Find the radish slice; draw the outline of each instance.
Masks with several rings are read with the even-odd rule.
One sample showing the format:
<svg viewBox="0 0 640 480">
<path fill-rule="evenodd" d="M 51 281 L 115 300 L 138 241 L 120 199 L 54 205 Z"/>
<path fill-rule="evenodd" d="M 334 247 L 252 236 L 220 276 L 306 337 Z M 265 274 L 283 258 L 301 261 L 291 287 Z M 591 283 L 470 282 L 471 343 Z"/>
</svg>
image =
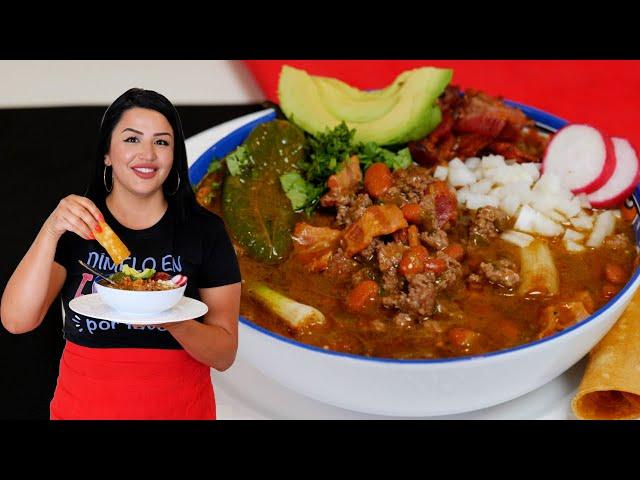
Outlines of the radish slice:
<svg viewBox="0 0 640 480">
<path fill-rule="evenodd" d="M 559 176 L 567 187 L 574 193 L 591 193 L 603 186 L 613 174 L 615 167 L 615 158 L 611 141 L 608 137 L 592 126 L 575 124 L 563 128 L 557 132 L 550 142 L 545 153 L 542 169 L 544 173 L 553 173 Z"/>
<path fill-rule="evenodd" d="M 610 179 L 600 188 L 587 196 L 591 205 L 596 208 L 606 208 L 619 204 L 628 196 L 629 196 L 638 182 L 638 176 L 640 173 L 640 165 L 637 154 L 632 146 L 626 139 L 613 137 L 611 138 L 614 148 L 616 163 L 616 167 L 614 172 Z"/>
</svg>

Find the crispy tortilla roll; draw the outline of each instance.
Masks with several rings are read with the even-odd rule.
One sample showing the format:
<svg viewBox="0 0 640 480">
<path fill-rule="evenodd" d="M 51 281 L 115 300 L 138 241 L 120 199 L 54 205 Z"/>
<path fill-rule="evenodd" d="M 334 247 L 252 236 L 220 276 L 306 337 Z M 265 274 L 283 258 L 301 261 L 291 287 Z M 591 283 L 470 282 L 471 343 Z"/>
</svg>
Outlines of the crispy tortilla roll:
<svg viewBox="0 0 640 480">
<path fill-rule="evenodd" d="M 590 353 L 586 370 L 578 391 L 572 402 L 572 410 L 578 419 L 597 419 L 606 420 L 639 418 L 640 414 L 640 291 L 635 294 L 628 307 L 616 324 Z"/>
<path fill-rule="evenodd" d="M 118 265 L 129 256 L 131 252 L 129 250 L 111 228 L 107 224 L 107 223 L 103 221 L 99 223 L 103 231 L 99 232 L 95 231 L 93 233 L 96 239 L 105 249 L 113 261 Z"/>
</svg>

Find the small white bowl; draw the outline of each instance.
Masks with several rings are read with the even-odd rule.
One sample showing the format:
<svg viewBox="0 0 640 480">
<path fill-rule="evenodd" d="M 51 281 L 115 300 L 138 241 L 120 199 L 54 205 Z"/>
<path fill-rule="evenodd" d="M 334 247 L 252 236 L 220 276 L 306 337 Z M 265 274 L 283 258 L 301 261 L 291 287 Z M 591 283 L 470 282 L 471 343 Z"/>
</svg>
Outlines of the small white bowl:
<svg viewBox="0 0 640 480">
<path fill-rule="evenodd" d="M 115 309 L 124 313 L 135 314 L 155 314 L 169 309 L 176 305 L 183 298 L 186 287 L 186 284 L 181 287 L 167 290 L 153 291 L 135 291 L 118 289 L 104 286 L 97 282 L 95 284 L 96 290 L 103 302 Z"/>
</svg>

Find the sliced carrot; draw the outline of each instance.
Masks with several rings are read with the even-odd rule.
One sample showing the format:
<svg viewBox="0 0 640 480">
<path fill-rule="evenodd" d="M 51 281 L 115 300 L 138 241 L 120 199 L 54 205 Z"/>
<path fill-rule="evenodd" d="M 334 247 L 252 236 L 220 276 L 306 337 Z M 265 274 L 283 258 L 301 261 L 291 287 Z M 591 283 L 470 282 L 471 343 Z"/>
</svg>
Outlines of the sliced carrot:
<svg viewBox="0 0 640 480">
<path fill-rule="evenodd" d="M 465 253 L 464 249 L 462 245 L 458 243 L 453 243 L 445 248 L 443 252 L 457 261 L 461 261 L 464 257 Z"/>
<path fill-rule="evenodd" d="M 361 282 L 354 288 L 350 291 L 346 299 L 347 307 L 351 312 L 359 312 L 365 309 L 368 304 L 374 302 L 378 296 L 379 292 L 379 286 L 374 280 L 365 280 Z"/>
<path fill-rule="evenodd" d="M 408 236 L 408 244 L 412 247 L 420 245 L 418 228 L 414 225 L 410 225 L 408 228 L 407 232 Z"/>
</svg>

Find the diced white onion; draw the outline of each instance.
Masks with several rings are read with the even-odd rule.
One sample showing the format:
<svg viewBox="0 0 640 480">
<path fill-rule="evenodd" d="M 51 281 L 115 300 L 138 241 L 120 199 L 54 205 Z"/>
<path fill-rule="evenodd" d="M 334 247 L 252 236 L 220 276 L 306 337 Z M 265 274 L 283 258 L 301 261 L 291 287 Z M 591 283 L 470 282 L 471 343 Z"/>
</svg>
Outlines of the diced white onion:
<svg viewBox="0 0 640 480">
<path fill-rule="evenodd" d="M 580 202 L 578 198 L 574 197 L 574 198 L 570 200 L 565 198 L 559 198 L 557 204 L 556 209 L 567 217 L 571 218 L 577 216 L 581 211 L 581 207 Z"/>
<path fill-rule="evenodd" d="M 444 181 L 447 179 L 448 172 L 448 168 L 444 166 L 437 166 L 435 170 L 433 175 L 434 177 L 435 178 L 439 180 Z"/>
<path fill-rule="evenodd" d="M 474 193 L 487 194 L 489 193 L 492 187 L 493 182 L 489 179 L 485 179 L 471 185 L 470 187 L 470 191 Z"/>
<path fill-rule="evenodd" d="M 567 222 L 567 218 L 557 211 L 555 210 L 552 210 L 548 211 L 544 211 L 540 213 L 542 213 L 550 218 L 556 222 L 560 223 L 564 223 Z"/>
<path fill-rule="evenodd" d="M 587 246 L 592 247 L 599 247 L 607 236 L 614 232 L 616 220 L 615 215 L 610 211 L 601 212 L 596 219 L 593 229 L 589 238 L 586 243 Z"/>
<path fill-rule="evenodd" d="M 456 187 L 456 193 L 459 204 L 473 210 L 487 206 L 495 207 L 516 218 L 515 230 L 549 237 L 562 235 L 569 222 L 574 230 L 568 230 L 563 240 L 569 251 L 578 251 L 586 235 L 575 230 L 587 231 L 595 229 L 594 222 L 596 217 L 589 214 L 591 207 L 585 194 L 575 195 L 564 185 L 563 179 L 554 174 L 546 173 L 541 175 L 541 163 L 518 163 L 512 159 L 506 159 L 500 155 L 488 155 L 481 158 L 473 157 L 463 160 L 456 158 L 449 162 L 448 168 L 441 165 L 435 168 L 434 177 L 440 180 L 447 180 L 451 186 Z M 620 211 L 609 211 L 609 215 L 598 219 L 603 232 L 608 232 L 611 221 L 620 216 Z M 604 238 L 600 230 L 588 239 L 594 244 L 600 244 Z"/>
<path fill-rule="evenodd" d="M 580 216 L 570 219 L 571 224 L 576 228 L 583 230 L 588 230 L 592 229 L 594 222 L 593 217 L 589 216 Z"/>
<path fill-rule="evenodd" d="M 580 241 L 584 239 L 584 234 L 571 229 L 566 229 L 563 238 L 563 240 L 572 241 L 577 242 L 575 241 Z"/>
<path fill-rule="evenodd" d="M 515 216 L 516 215 L 521 204 L 520 198 L 515 195 L 508 195 L 501 199 L 499 205 L 502 210 L 506 213 L 511 216 Z"/>
<path fill-rule="evenodd" d="M 573 241 L 569 240 L 567 240 L 564 244 L 567 251 L 570 252 L 574 253 L 581 252 L 585 250 L 585 247 Z"/>
<path fill-rule="evenodd" d="M 504 156 L 499 155 L 489 155 L 482 158 L 481 163 L 483 169 L 485 170 L 498 167 L 505 166 Z"/>
<path fill-rule="evenodd" d="M 524 169 L 530 176 L 533 180 L 534 181 L 538 180 L 540 177 L 540 171 L 539 169 L 541 164 L 540 164 L 528 162 L 526 163 L 520 164 L 522 169 Z"/>
<path fill-rule="evenodd" d="M 454 169 L 461 168 L 465 167 L 465 165 L 460 159 L 456 157 L 457 158 L 452 159 L 448 164 L 449 169 Z"/>
<path fill-rule="evenodd" d="M 469 187 L 464 187 L 456 191 L 456 193 L 457 199 L 460 204 L 465 204 L 467 200 L 467 197 L 470 192 L 469 191 Z"/>
<path fill-rule="evenodd" d="M 475 170 L 480 166 L 481 162 L 480 158 L 476 157 L 471 157 L 467 159 L 466 159 L 464 163 L 470 170 Z"/>
<path fill-rule="evenodd" d="M 522 248 L 527 247 L 534 239 L 534 237 L 525 233 L 514 231 L 516 230 L 509 230 L 502 233 L 500 237 L 501 238 L 506 241 Z"/>
<path fill-rule="evenodd" d="M 467 208 L 472 210 L 481 208 L 487 206 L 499 207 L 499 203 L 498 199 L 490 196 L 476 193 L 469 192 L 467 196 L 466 204 Z"/>
<path fill-rule="evenodd" d="M 450 166 L 448 174 L 448 180 L 451 185 L 455 187 L 470 185 L 476 182 L 476 175 L 460 162 L 460 166 L 454 167 Z"/>
<path fill-rule="evenodd" d="M 545 236 L 553 237 L 562 234 L 564 230 L 562 226 L 540 212 L 525 204 L 521 209 L 514 227 L 517 230 L 532 233 L 536 233 Z"/>
</svg>

